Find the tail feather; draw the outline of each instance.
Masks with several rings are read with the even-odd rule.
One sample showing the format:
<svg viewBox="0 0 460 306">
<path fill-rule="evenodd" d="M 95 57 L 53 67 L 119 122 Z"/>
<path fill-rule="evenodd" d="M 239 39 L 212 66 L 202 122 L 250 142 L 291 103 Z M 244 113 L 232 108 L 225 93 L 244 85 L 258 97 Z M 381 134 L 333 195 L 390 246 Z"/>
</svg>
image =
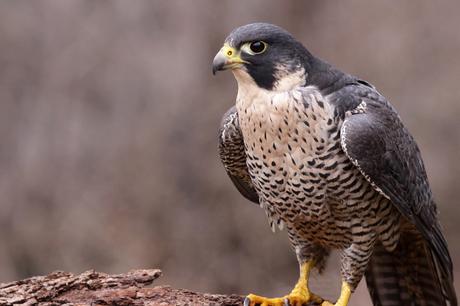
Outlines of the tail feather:
<svg viewBox="0 0 460 306">
<path fill-rule="evenodd" d="M 454 286 L 453 285 L 453 267 L 449 252 L 447 248 L 447 243 L 441 231 L 439 224 L 435 224 L 437 225 L 432 228 L 431 235 L 433 236 L 429 239 L 431 247 L 431 255 L 433 260 L 433 264 L 437 272 L 444 295 L 450 302 L 450 305 L 454 305 L 457 306 L 457 300 Z"/>
<path fill-rule="evenodd" d="M 452 281 L 451 270 L 447 276 L 440 269 L 437 257 L 432 254 L 424 239 L 419 235 L 411 233 L 403 233 L 400 241 L 396 249 L 391 252 L 387 251 L 379 242 L 374 248 L 374 252 L 365 275 L 367 284 L 374 306 L 445 306 L 449 305 L 453 306 L 457 306 L 457 303 Z"/>
</svg>

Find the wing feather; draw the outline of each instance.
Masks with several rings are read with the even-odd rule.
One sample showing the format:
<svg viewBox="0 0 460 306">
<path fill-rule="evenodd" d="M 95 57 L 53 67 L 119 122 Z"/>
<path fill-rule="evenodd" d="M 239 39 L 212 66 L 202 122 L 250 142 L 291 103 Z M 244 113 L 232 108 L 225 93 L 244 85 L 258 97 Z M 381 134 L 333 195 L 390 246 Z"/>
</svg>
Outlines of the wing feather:
<svg viewBox="0 0 460 306">
<path fill-rule="evenodd" d="M 237 189 L 244 197 L 253 202 L 259 205 L 259 197 L 253 185 L 246 163 L 246 156 L 243 138 L 240 128 L 238 118 L 238 114 L 234 106 L 223 115 L 219 131 L 219 155 L 228 175 Z"/>
<path fill-rule="evenodd" d="M 440 273 L 440 277 L 445 294 L 452 304 L 456 306 L 456 299 L 453 287 L 452 262 L 437 217 L 437 211 L 419 149 L 415 141 L 403 124 L 394 108 L 381 96 L 370 99 L 376 95 L 361 94 L 355 98 L 362 99 L 358 106 L 345 114 L 345 119 L 341 129 L 341 145 L 347 156 L 373 186 L 377 190 L 390 200 L 398 209 L 421 233 L 429 245 Z M 367 91 L 375 91 L 369 87 Z"/>
</svg>

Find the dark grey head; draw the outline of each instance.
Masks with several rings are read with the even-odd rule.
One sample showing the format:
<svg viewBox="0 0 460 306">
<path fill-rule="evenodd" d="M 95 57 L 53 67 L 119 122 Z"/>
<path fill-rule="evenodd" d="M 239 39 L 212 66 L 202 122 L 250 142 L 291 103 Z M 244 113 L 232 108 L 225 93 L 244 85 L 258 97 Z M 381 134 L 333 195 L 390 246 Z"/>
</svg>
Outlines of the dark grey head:
<svg viewBox="0 0 460 306">
<path fill-rule="evenodd" d="M 259 87 L 269 90 L 278 89 L 286 89 L 290 86 L 304 85 L 306 76 L 312 56 L 301 43 L 296 40 L 292 35 L 285 30 L 277 26 L 266 23 L 254 23 L 239 27 L 232 31 L 225 41 L 225 44 L 216 56 L 213 63 L 213 72 L 228 69 L 233 69 L 238 80 L 237 72 L 246 72 Z"/>
</svg>

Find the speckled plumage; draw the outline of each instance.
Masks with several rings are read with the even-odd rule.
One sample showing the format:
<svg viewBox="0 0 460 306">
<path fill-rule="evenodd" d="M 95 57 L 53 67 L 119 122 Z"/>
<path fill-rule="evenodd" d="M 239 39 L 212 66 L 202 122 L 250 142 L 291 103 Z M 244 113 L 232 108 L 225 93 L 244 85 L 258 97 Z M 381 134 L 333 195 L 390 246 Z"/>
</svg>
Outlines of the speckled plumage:
<svg viewBox="0 0 460 306">
<path fill-rule="evenodd" d="M 366 260 L 370 255 L 369 251 L 360 253 L 360 249 L 369 250 L 377 237 L 390 249 L 394 249 L 398 235 L 388 235 L 389 224 L 393 225 L 392 232 L 398 233 L 399 215 L 384 196 L 378 193 L 351 162 L 342 149 L 340 142 L 340 130 L 343 120 L 334 116 L 334 108 L 326 98 L 313 86 L 287 92 L 263 92 L 262 97 L 252 98 L 251 103 L 246 106 L 242 100 L 237 100 L 240 130 L 245 137 L 247 165 L 254 188 L 260 196 L 260 204 L 266 211 L 272 225 L 285 224 L 298 256 L 305 261 L 313 256 L 316 261 L 322 263 L 330 248 L 350 250 L 344 253 L 344 260 L 348 260 L 350 265 L 355 265 L 355 259 Z M 355 287 L 361 276 L 350 273 L 346 277 Z M 356 268 L 356 272 L 364 272 L 366 264 Z M 388 220 L 381 221 L 381 215 L 386 215 Z"/>
<path fill-rule="evenodd" d="M 238 82 L 237 104 L 223 117 L 220 133 L 219 152 L 226 169 L 236 186 L 244 196 L 264 208 L 272 226 L 285 226 L 300 262 L 314 260 L 321 271 L 330 249 L 342 250 L 342 278 L 354 289 L 367 269 L 366 278 L 375 305 L 394 305 L 398 303 L 412 301 L 414 305 L 446 305 L 446 299 L 453 305 L 457 304 L 452 282 L 452 263 L 436 217 L 436 210 L 417 145 L 402 124 L 394 108 L 368 83 L 346 74 L 315 58 L 295 42 L 294 46 L 300 54 L 290 64 L 286 58 L 287 51 L 280 51 L 282 63 L 270 64 L 272 75 L 258 82 L 262 60 L 258 58 L 257 66 L 249 64 L 243 69 L 233 71 Z M 251 27 L 235 30 L 226 41 L 239 45 L 249 35 L 250 39 L 262 35 L 267 41 L 271 36 L 263 31 L 270 29 L 276 33 L 271 43 L 277 48 L 276 39 L 284 38 L 288 42 L 293 38 L 264 24 L 259 34 L 245 34 Z M 396 279 L 407 264 L 405 280 Z M 269 60 L 276 59 L 276 54 L 266 54 Z M 389 274 L 385 265 L 391 266 L 393 273 Z M 381 285 L 391 280 L 392 285 Z M 429 282 L 436 285 L 423 286 Z"/>
</svg>

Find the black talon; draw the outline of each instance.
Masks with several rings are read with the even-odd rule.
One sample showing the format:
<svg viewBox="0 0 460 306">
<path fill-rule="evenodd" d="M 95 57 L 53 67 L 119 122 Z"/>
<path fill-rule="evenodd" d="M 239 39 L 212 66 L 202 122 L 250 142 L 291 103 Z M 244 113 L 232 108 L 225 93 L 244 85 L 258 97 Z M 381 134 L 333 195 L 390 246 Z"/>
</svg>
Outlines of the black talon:
<svg viewBox="0 0 460 306">
<path fill-rule="evenodd" d="M 243 303 L 244 306 L 249 306 L 250 304 L 250 300 L 247 296 L 244 301 L 244 305 Z"/>
</svg>

